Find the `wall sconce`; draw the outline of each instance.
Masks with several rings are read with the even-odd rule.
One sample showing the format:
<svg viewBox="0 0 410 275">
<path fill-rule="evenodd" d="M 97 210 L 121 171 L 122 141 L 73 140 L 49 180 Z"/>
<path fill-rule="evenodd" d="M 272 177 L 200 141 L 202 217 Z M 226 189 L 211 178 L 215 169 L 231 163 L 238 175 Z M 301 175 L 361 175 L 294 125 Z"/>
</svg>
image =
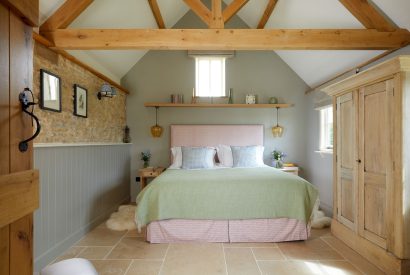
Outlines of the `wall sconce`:
<svg viewBox="0 0 410 275">
<path fill-rule="evenodd" d="M 158 111 L 159 107 L 157 106 L 155 107 L 156 113 L 156 123 L 155 125 L 151 127 L 151 133 L 153 137 L 160 137 L 162 135 L 163 129 L 162 127 L 158 125 Z"/>
<path fill-rule="evenodd" d="M 279 107 L 276 108 L 276 113 L 277 117 L 276 115 L 277 125 L 273 127 L 272 126 L 272 131 L 273 137 L 281 137 L 283 133 L 284 128 L 281 126 L 279 126 L 278 121 L 279 123 L 278 115 Z"/>
<path fill-rule="evenodd" d="M 116 91 L 115 88 L 108 84 L 103 84 L 100 89 L 101 90 L 97 93 L 97 97 L 100 101 L 102 98 L 103 97 L 107 97 L 111 98 L 116 95 Z"/>
</svg>

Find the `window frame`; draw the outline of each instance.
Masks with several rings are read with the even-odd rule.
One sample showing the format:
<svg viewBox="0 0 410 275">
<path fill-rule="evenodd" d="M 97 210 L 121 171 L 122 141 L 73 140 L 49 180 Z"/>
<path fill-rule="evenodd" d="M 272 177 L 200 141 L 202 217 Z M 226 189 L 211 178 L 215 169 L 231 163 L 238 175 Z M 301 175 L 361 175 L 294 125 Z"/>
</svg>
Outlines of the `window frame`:
<svg viewBox="0 0 410 275">
<path fill-rule="evenodd" d="M 226 91 L 226 59 L 228 58 L 221 56 L 195 56 L 195 95 L 196 97 L 211 98 L 220 98 L 225 97 L 227 96 Z M 220 91 L 222 92 L 217 95 L 212 94 L 211 85 L 212 80 L 211 77 L 211 66 L 209 66 L 209 71 L 208 76 L 209 80 L 208 86 L 209 84 L 208 91 L 208 95 L 200 95 L 199 80 L 199 61 L 202 60 L 209 60 L 207 61 L 216 60 L 221 61 L 222 66 L 221 71 L 221 84 Z"/>
<path fill-rule="evenodd" d="M 319 151 L 321 152 L 332 153 L 333 151 L 334 146 L 333 131 L 334 127 L 333 112 L 333 107 L 332 105 L 328 105 L 321 108 L 319 109 L 320 115 L 320 120 L 319 129 L 320 133 L 319 146 Z M 331 125 L 329 122 L 331 119 Z"/>
</svg>

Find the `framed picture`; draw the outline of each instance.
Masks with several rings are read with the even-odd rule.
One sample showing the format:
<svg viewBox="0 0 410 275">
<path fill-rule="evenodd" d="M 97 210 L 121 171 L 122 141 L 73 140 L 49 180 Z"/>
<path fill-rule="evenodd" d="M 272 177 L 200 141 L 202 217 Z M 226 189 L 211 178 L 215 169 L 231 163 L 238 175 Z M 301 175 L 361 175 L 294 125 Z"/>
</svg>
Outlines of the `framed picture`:
<svg viewBox="0 0 410 275">
<path fill-rule="evenodd" d="M 88 101 L 87 94 L 87 89 L 84 88 L 76 84 L 74 84 L 74 115 L 81 117 L 87 118 Z"/>
<path fill-rule="evenodd" d="M 42 69 L 40 71 L 40 107 L 43 109 L 52 111 L 57 112 L 61 112 L 62 108 L 61 97 L 61 81 L 60 77 L 52 73 Z"/>
</svg>

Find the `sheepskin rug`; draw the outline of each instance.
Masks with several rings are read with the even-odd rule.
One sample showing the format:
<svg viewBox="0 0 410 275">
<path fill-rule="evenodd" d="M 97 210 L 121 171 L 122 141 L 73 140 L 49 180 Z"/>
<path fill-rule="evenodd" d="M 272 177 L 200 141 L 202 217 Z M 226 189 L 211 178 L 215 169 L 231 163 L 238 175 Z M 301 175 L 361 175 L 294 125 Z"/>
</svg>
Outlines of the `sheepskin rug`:
<svg viewBox="0 0 410 275">
<path fill-rule="evenodd" d="M 326 217 L 324 212 L 320 210 L 316 209 L 313 212 L 313 216 L 311 222 L 311 227 L 315 229 L 321 229 L 327 227 L 328 227 L 331 225 L 331 221 L 332 219 L 328 217 Z"/>
<path fill-rule="evenodd" d="M 132 230 L 137 228 L 135 221 L 135 217 L 136 205 L 123 205 L 119 207 L 118 212 L 111 213 L 110 219 L 106 221 L 106 225 L 109 229 L 117 231 Z M 313 216 L 311 222 L 311 227 L 315 229 L 320 229 L 331 226 L 331 218 L 325 216 L 324 212 L 320 210 L 316 209 L 313 212 Z"/>
<path fill-rule="evenodd" d="M 135 216 L 136 206 L 134 205 L 120 205 L 118 211 L 111 214 L 110 218 L 106 221 L 106 225 L 109 229 L 117 231 L 132 230 L 136 229 Z"/>
</svg>

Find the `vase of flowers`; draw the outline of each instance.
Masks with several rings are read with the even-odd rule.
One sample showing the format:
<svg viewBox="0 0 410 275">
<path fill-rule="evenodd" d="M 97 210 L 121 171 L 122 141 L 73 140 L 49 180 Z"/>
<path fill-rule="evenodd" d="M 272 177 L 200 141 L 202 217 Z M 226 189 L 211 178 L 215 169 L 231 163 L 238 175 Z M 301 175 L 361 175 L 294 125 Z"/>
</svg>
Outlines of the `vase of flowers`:
<svg viewBox="0 0 410 275">
<path fill-rule="evenodd" d="M 142 167 L 146 168 L 149 167 L 149 163 L 150 161 L 151 155 L 150 151 L 143 151 L 145 152 L 141 152 L 141 159 L 144 163 L 144 166 Z"/>
<path fill-rule="evenodd" d="M 282 152 L 277 150 L 275 150 L 272 152 L 273 160 L 274 167 L 278 168 L 282 168 L 283 166 L 283 160 L 286 155 Z"/>
</svg>

